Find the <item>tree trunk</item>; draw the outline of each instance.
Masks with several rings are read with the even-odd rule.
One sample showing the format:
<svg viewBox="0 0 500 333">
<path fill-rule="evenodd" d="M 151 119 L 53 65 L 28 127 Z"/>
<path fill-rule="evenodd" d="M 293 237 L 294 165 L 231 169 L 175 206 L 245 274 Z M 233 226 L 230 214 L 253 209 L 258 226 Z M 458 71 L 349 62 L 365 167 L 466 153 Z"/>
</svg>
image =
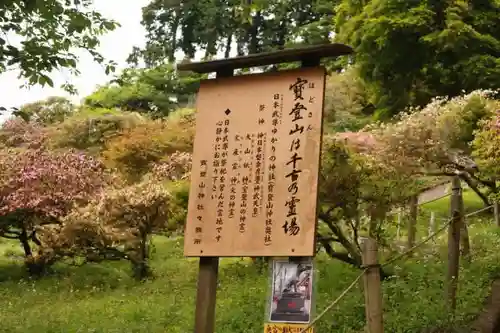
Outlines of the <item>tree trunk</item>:
<svg viewBox="0 0 500 333">
<path fill-rule="evenodd" d="M 19 239 L 23 248 L 25 255 L 26 258 L 32 257 L 32 252 L 31 247 L 29 243 L 28 235 L 25 227 L 22 227 L 22 230 Z"/>
<path fill-rule="evenodd" d="M 169 51 L 168 58 L 170 63 L 176 62 L 175 61 L 175 54 L 177 47 L 177 31 L 179 26 L 180 16 L 180 7 L 175 13 L 175 18 L 171 26 L 171 48 Z"/>
<path fill-rule="evenodd" d="M 148 233 L 140 231 L 140 238 L 137 251 L 137 257 L 132 259 L 132 264 L 133 268 L 134 276 L 137 280 L 143 280 L 152 274 L 148 263 L 149 256 Z"/>
<path fill-rule="evenodd" d="M 258 37 L 259 29 L 261 22 L 261 17 L 262 19 L 261 13 L 262 12 L 258 11 L 252 21 L 252 25 L 250 31 L 250 37 L 249 54 L 255 54 L 259 52 L 259 41 Z"/>
<path fill-rule="evenodd" d="M 352 266 L 361 270 L 362 266 L 362 260 L 360 255 L 355 257 L 351 257 L 349 253 L 336 252 L 328 241 L 320 240 L 320 242 L 325 250 L 325 251 L 331 258 L 339 260 Z M 394 275 L 394 273 L 389 269 L 382 267 L 381 266 L 380 271 L 381 280 L 384 280 Z"/>
<path fill-rule="evenodd" d="M 232 33 L 229 33 L 226 44 L 225 48 L 225 52 L 224 56 L 226 59 L 230 57 L 231 48 L 232 40 Z"/>
</svg>

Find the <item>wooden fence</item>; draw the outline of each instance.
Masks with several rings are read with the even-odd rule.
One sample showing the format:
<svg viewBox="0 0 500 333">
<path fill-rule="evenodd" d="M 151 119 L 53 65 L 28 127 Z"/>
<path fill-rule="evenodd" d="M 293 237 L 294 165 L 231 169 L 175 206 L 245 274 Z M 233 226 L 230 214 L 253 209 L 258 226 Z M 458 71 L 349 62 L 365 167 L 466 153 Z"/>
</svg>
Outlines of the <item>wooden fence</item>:
<svg viewBox="0 0 500 333">
<path fill-rule="evenodd" d="M 448 230 L 447 244 L 448 248 L 448 262 L 445 291 L 449 312 L 453 316 L 456 306 L 457 285 L 459 278 L 460 259 L 470 260 L 469 254 L 468 233 L 466 219 L 488 210 L 494 210 L 494 220 L 496 225 L 500 227 L 499 216 L 499 208 L 498 203 L 467 214 L 464 211 L 463 191 L 459 177 L 454 177 L 452 181 L 451 193 L 420 204 L 417 197 L 410 201 L 409 217 L 407 225 L 408 233 L 406 250 L 383 263 L 379 263 L 377 243 L 375 239 L 367 238 L 362 242 L 363 257 L 363 270 L 353 282 L 326 308 L 305 328 L 301 332 L 305 332 L 317 322 L 327 312 L 334 306 L 362 279 L 365 297 L 366 328 L 368 333 L 383 333 L 383 315 L 382 292 L 380 274 L 381 268 L 392 264 L 405 257 L 410 257 L 415 250 Z M 450 195 L 450 216 L 439 226 L 437 215 L 431 212 L 430 216 L 428 236 L 416 243 L 416 230 L 419 206 L 441 199 Z M 398 238 L 400 237 L 401 221 L 401 214 L 398 214 Z M 462 253 L 459 251 L 462 246 Z"/>
</svg>

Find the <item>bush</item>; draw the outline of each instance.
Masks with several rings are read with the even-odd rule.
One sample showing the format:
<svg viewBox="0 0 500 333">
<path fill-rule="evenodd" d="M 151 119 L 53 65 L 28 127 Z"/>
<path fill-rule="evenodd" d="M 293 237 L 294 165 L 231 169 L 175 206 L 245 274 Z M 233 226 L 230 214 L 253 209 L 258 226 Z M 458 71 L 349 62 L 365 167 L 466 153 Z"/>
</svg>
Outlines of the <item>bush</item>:
<svg viewBox="0 0 500 333">
<path fill-rule="evenodd" d="M 106 109 L 85 109 L 68 118 L 63 122 L 48 129 L 51 143 L 54 148 L 74 148 L 82 150 L 87 150 L 92 153 L 96 154 L 100 152 L 108 141 L 121 134 L 121 131 L 133 128 L 146 122 L 145 118 L 135 113 Z"/>
<path fill-rule="evenodd" d="M 108 166 L 117 169 L 132 180 L 137 180 L 150 170 L 154 164 L 159 162 L 175 152 L 188 152 L 192 151 L 194 136 L 194 123 L 193 112 L 188 112 L 184 110 L 180 110 L 165 120 L 150 120 L 139 126 L 122 131 L 119 136 L 117 136 L 107 142 L 106 149 L 103 153 L 103 158 Z"/>
<path fill-rule="evenodd" d="M 324 113 L 325 111 L 325 123 L 327 130 L 339 132 L 360 130 L 363 127 L 370 121 L 370 117 L 374 110 L 373 106 L 369 101 L 369 97 L 367 88 L 359 77 L 356 68 L 352 67 L 341 73 L 336 73 L 329 76 L 326 83 Z"/>
<path fill-rule="evenodd" d="M 128 259 L 132 264 L 135 278 L 142 279 L 149 275 L 150 238 L 152 234 L 163 230 L 170 219 L 169 208 L 170 194 L 162 185 L 151 181 L 145 181 L 120 189 L 109 188 L 100 198 L 94 200 L 86 206 L 75 209 L 61 220 L 60 225 L 41 228 L 41 246 L 37 260 L 48 262 L 67 257 L 82 257 L 90 261 L 98 261 Z"/>
<path fill-rule="evenodd" d="M 498 181 L 500 178 L 500 111 L 498 111 L 493 117 L 486 119 L 482 122 L 482 127 L 476 131 L 474 139 L 472 143 L 473 151 L 473 155 L 478 165 L 482 175 L 491 181 Z M 500 201 L 500 196 L 496 199 Z"/>
</svg>

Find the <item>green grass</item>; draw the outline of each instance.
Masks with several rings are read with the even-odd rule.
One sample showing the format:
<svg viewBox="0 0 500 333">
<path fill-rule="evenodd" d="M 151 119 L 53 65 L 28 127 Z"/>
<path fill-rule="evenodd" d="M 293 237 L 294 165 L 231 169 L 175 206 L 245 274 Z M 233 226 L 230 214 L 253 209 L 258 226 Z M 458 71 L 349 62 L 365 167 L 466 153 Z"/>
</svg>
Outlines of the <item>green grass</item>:
<svg viewBox="0 0 500 333">
<path fill-rule="evenodd" d="M 434 213 L 435 219 L 436 230 L 443 226 L 447 222 L 450 217 L 450 196 L 444 198 L 419 206 L 418 212 L 417 235 L 416 233 L 417 241 L 428 237 L 430 227 L 431 213 Z M 471 190 L 467 189 L 463 190 L 464 210 L 465 214 L 473 213 L 484 208 L 484 204 L 478 196 Z M 486 226 L 492 222 L 492 210 L 487 210 L 467 219 L 467 223 L 470 229 L 474 229 L 480 224 Z M 399 241 L 404 242 L 407 236 L 407 225 L 409 217 L 409 213 L 407 209 L 402 215 Z M 389 216 L 386 228 L 388 232 L 395 240 L 397 232 L 397 214 Z M 439 237 L 446 239 L 446 233 L 442 233 Z"/>
<path fill-rule="evenodd" d="M 137 283 L 129 277 L 129 267 L 124 263 L 111 263 L 78 267 L 60 264 L 53 275 L 35 281 L 25 278 L 20 259 L 15 256 L 19 253 L 18 244 L 0 241 L 0 332 L 16 333 L 119 332 L 173 332 L 192 333 L 197 275 L 197 261 L 185 259 L 182 255 L 182 239 L 169 239 L 156 236 L 152 264 L 156 278 L 144 283 Z M 383 283 L 385 331 L 393 333 L 419 332 L 432 327 L 445 326 L 449 317 L 445 312 L 444 281 L 446 263 L 441 259 L 446 257 L 445 248 L 438 245 L 432 251 L 408 261 L 398 262 L 394 268 L 396 276 Z M 222 259 L 220 270 L 220 282 L 217 296 L 216 333 L 261 332 L 265 314 L 265 302 L 268 290 L 268 271 L 260 272 L 249 260 L 231 259 Z M 490 280 L 500 272 L 500 230 L 480 224 L 470 232 L 474 258 L 471 265 L 461 267 L 456 322 L 465 327 L 482 308 L 483 299 L 488 295 Z M 320 312 L 347 287 L 360 272 L 320 254 L 316 259 L 318 271 L 316 275 L 316 313 Z M 364 324 L 364 303 L 363 296 L 359 285 L 317 323 L 317 332 L 347 333 L 362 332 Z"/>
<path fill-rule="evenodd" d="M 450 202 L 451 196 L 449 196 L 438 200 L 437 200 L 421 206 L 421 209 L 429 212 L 434 210 L 435 214 L 444 217 L 448 217 L 450 210 Z M 464 209 L 466 214 L 480 209 L 484 207 L 483 201 L 478 197 L 476 193 L 469 189 L 464 189 L 463 192 Z"/>
</svg>

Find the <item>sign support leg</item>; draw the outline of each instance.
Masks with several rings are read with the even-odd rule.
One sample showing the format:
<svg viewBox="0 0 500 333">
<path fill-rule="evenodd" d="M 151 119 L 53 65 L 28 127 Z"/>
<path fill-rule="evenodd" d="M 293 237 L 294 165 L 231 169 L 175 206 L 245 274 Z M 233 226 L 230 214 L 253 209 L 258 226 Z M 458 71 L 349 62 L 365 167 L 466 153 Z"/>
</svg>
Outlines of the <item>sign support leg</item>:
<svg viewBox="0 0 500 333">
<path fill-rule="evenodd" d="M 200 257 L 199 264 L 199 271 L 197 293 L 195 317 L 195 333 L 213 333 L 215 325 L 215 316 L 216 294 L 218 277 L 219 257 Z"/>
</svg>

